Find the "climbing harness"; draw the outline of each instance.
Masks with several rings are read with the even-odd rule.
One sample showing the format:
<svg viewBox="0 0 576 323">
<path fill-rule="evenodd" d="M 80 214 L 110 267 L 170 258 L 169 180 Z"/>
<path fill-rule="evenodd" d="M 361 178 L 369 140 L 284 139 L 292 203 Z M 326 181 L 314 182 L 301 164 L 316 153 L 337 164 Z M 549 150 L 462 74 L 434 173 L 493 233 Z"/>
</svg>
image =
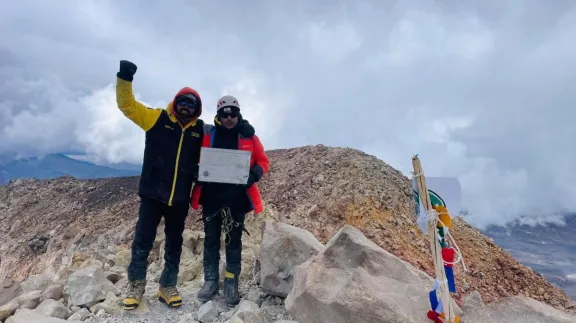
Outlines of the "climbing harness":
<svg viewBox="0 0 576 323">
<path fill-rule="evenodd" d="M 230 233 L 234 227 L 235 228 L 244 232 L 250 237 L 250 233 L 244 228 L 244 224 L 235 220 L 232 215 L 229 207 L 225 207 L 208 216 L 206 216 L 205 221 L 208 222 L 218 215 L 222 217 L 221 231 L 225 236 L 225 245 L 228 245 L 230 242 Z M 202 220 L 202 217 L 196 221 L 198 222 Z"/>
</svg>

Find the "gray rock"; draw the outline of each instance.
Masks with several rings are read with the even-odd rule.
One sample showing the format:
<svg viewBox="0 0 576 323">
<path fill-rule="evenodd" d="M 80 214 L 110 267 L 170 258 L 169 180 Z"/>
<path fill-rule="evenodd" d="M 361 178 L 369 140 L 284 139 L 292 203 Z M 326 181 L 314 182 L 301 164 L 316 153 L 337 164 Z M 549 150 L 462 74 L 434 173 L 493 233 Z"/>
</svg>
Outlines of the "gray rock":
<svg viewBox="0 0 576 323">
<path fill-rule="evenodd" d="M 104 301 L 105 302 L 98 303 L 89 308 L 92 313 L 97 313 L 101 310 L 103 310 L 108 314 L 119 314 L 123 312 L 123 310 L 121 306 L 120 307 L 120 302 L 117 296 L 112 292 L 108 292 Z"/>
<path fill-rule="evenodd" d="M 83 321 L 87 319 L 91 314 L 89 310 L 85 308 L 83 308 L 73 314 L 68 318 L 68 321 L 72 321 L 76 320 Z"/>
<path fill-rule="evenodd" d="M 108 271 L 106 272 L 104 272 L 105 277 L 111 282 L 114 284 L 115 284 L 123 277 L 117 273 Z"/>
<path fill-rule="evenodd" d="M 97 317 L 103 317 L 107 314 L 106 313 L 104 309 L 101 309 L 97 311 L 96 314 Z"/>
<path fill-rule="evenodd" d="M 236 308 L 234 308 L 230 310 L 225 312 L 220 313 L 220 316 L 222 320 L 229 320 L 235 314 L 236 310 Z"/>
<path fill-rule="evenodd" d="M 116 266 L 113 266 L 108 270 L 109 272 L 118 274 L 120 276 L 124 275 L 122 274 L 127 274 L 127 269 L 123 267 L 115 265 Z"/>
<path fill-rule="evenodd" d="M 44 235 L 40 235 L 29 241 L 27 245 L 31 249 L 34 254 L 39 255 L 45 253 L 47 250 L 47 245 L 49 238 L 48 236 Z"/>
<path fill-rule="evenodd" d="M 10 279 L 6 279 L 0 282 L 0 307 L 6 304 L 21 295 L 23 292 L 21 285 L 17 282 Z"/>
<path fill-rule="evenodd" d="M 71 315 L 67 320 L 68 321 L 83 321 L 82 317 L 77 313 L 75 313 Z"/>
<path fill-rule="evenodd" d="M 264 225 L 263 235 L 259 254 L 260 266 L 260 285 L 264 292 L 274 296 L 286 297 L 292 288 L 293 282 L 293 268 L 303 263 L 311 257 L 319 252 L 323 249 L 323 245 L 317 240 L 311 232 L 296 227 L 285 223 L 278 222 L 266 221 Z"/>
<path fill-rule="evenodd" d="M 25 293 L 21 295 L 17 298 L 17 301 L 19 305 L 19 308 L 24 309 L 34 309 L 40 304 L 41 292 L 40 290 L 33 290 L 35 291 L 30 291 Z"/>
<path fill-rule="evenodd" d="M 180 318 L 179 323 L 197 323 L 199 322 L 194 319 L 194 314 L 190 313 L 186 313 Z"/>
<path fill-rule="evenodd" d="M 120 290 L 111 283 L 105 276 L 101 267 L 95 266 L 89 266 L 75 272 L 69 276 L 64 292 L 68 299 L 68 303 L 71 305 L 84 306 L 91 306 L 98 302 L 106 299 L 106 295 L 108 292 L 112 292 L 116 295 L 120 295 Z"/>
<path fill-rule="evenodd" d="M 467 311 L 462 318 L 462 323 L 506 323 L 511 322 L 534 323 L 572 323 L 576 322 L 576 316 L 572 316 L 558 310 L 546 304 L 524 296 L 515 296 L 501 299 L 488 304 L 484 306 L 476 307 L 469 312 Z"/>
<path fill-rule="evenodd" d="M 431 277 L 383 249 L 365 237 L 361 231 L 349 225 L 344 225 L 327 244 L 324 250 L 301 265 L 296 267 L 294 273 L 294 286 L 285 301 L 286 308 L 293 318 L 301 322 L 361 323 L 384 322 L 425 322 L 429 306 L 428 292 L 434 284 Z M 453 306 L 457 316 L 461 312 L 453 301 Z"/>
<path fill-rule="evenodd" d="M 53 317 L 47 317 L 33 311 L 28 310 L 28 311 L 19 311 L 15 315 L 8 318 L 5 323 L 65 323 L 71 321 L 68 321 Z"/>
<path fill-rule="evenodd" d="M 464 313 L 467 313 L 473 311 L 473 310 L 483 308 L 485 305 L 480 294 L 480 293 L 476 290 L 471 293 L 465 297 L 464 302 L 463 308 L 462 309 Z"/>
<path fill-rule="evenodd" d="M 126 289 L 128 284 L 128 278 L 126 277 L 124 277 L 114 284 L 120 291 L 121 291 Z"/>
<path fill-rule="evenodd" d="M 285 313 L 285 309 L 283 307 L 276 305 L 271 305 L 267 306 L 262 306 L 261 309 L 264 314 L 268 317 L 276 317 L 280 316 L 280 317 Z"/>
<path fill-rule="evenodd" d="M 61 299 L 63 295 L 63 287 L 60 285 L 50 285 L 42 292 L 40 301 L 43 302 L 48 299 L 57 300 Z"/>
<path fill-rule="evenodd" d="M 18 308 L 19 306 L 17 300 L 13 300 L 1 306 L 0 307 L 0 321 L 2 321 L 2 322 L 7 318 L 13 315 Z"/>
<path fill-rule="evenodd" d="M 127 268 L 131 260 L 131 250 L 127 249 L 122 250 L 118 251 L 115 257 L 115 266 L 113 267 L 117 266 Z"/>
<path fill-rule="evenodd" d="M 249 300 L 255 303 L 259 306 L 262 306 L 263 302 L 266 298 L 266 294 L 262 291 L 259 289 L 250 289 L 243 298 L 247 300 Z"/>
<path fill-rule="evenodd" d="M 202 323 L 207 323 L 211 322 L 215 320 L 219 317 L 219 313 L 218 308 L 215 303 L 212 300 L 205 303 L 198 309 L 197 316 L 197 320 Z"/>
<path fill-rule="evenodd" d="M 32 275 L 30 276 L 20 284 L 23 292 L 24 293 L 32 291 L 38 290 L 42 291 L 49 286 L 54 284 L 54 282 L 47 276 L 49 275 L 42 274 L 38 275 Z"/>
<path fill-rule="evenodd" d="M 265 323 L 265 317 L 258 305 L 253 302 L 246 300 L 242 300 L 238 306 L 238 308 L 233 316 L 226 322 L 228 323 Z"/>
<path fill-rule="evenodd" d="M 73 314 L 72 311 L 67 308 L 61 303 L 55 300 L 51 299 L 47 299 L 40 304 L 36 309 L 36 312 L 46 316 L 59 318 L 62 319 L 66 319 Z"/>
</svg>

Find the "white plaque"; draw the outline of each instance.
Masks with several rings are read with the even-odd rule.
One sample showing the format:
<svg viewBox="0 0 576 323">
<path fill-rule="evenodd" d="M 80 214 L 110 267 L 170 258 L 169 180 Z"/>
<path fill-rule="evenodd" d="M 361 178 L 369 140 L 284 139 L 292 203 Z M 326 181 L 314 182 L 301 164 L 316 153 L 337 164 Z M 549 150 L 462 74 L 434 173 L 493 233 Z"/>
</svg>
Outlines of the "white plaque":
<svg viewBox="0 0 576 323">
<path fill-rule="evenodd" d="M 235 184 L 246 184 L 249 176 L 250 166 L 251 152 L 239 150 L 201 147 L 198 180 L 201 182 L 209 182 Z"/>
</svg>

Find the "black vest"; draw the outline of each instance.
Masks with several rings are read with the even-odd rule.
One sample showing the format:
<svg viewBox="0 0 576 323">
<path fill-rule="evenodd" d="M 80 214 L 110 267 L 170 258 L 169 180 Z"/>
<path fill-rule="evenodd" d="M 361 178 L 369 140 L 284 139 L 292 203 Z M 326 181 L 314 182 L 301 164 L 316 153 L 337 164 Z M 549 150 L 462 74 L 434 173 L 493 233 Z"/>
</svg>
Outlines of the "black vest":
<svg viewBox="0 0 576 323">
<path fill-rule="evenodd" d="M 146 138 L 143 164 L 138 195 L 155 199 L 170 205 L 177 203 L 189 203 L 194 173 L 197 169 L 203 135 L 203 121 L 199 119 L 194 126 L 190 126 L 185 130 L 176 122 L 171 121 L 167 112 L 163 110 L 154 126 L 146 132 Z"/>
</svg>

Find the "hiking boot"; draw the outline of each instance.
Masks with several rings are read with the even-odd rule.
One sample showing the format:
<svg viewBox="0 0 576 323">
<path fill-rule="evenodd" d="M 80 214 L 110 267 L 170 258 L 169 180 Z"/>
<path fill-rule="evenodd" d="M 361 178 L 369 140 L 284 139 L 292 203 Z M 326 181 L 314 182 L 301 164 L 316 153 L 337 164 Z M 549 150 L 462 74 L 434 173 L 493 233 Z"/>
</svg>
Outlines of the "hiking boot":
<svg viewBox="0 0 576 323">
<path fill-rule="evenodd" d="M 182 298 L 178 290 L 175 286 L 172 286 L 168 287 L 160 287 L 158 293 L 158 300 L 172 307 L 180 307 L 182 304 Z"/>
<path fill-rule="evenodd" d="M 219 290 L 219 273 L 218 258 L 211 254 L 210 255 L 205 248 L 204 253 L 204 263 L 203 267 L 204 271 L 204 283 L 197 295 L 198 299 L 202 302 L 206 302 L 210 300 L 214 295 L 218 294 Z M 212 260 L 209 262 L 206 260 Z"/>
<path fill-rule="evenodd" d="M 238 276 L 233 273 L 226 271 L 225 275 L 224 286 L 224 295 L 228 306 L 232 307 L 236 305 L 240 302 L 240 296 L 238 288 Z"/>
<path fill-rule="evenodd" d="M 138 307 L 142 299 L 143 295 L 145 291 L 146 284 L 146 280 L 138 280 L 129 282 L 125 297 L 123 300 L 123 308 L 126 310 L 132 310 Z"/>
<path fill-rule="evenodd" d="M 214 280 L 206 280 L 197 295 L 198 299 L 202 302 L 208 302 L 214 295 L 218 294 L 219 290 L 219 283 L 218 279 Z"/>
</svg>

